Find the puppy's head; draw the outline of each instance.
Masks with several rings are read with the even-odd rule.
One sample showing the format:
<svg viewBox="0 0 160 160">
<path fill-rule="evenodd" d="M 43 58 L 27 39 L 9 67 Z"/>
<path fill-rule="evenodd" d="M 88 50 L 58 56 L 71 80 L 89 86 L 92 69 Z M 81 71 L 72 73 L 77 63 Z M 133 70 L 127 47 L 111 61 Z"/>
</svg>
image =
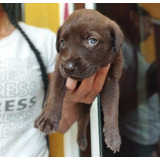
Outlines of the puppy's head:
<svg viewBox="0 0 160 160">
<path fill-rule="evenodd" d="M 90 76 L 97 72 L 100 67 L 104 66 L 113 61 L 114 58 L 120 51 L 123 40 L 123 34 L 118 25 L 114 22 L 105 16 L 94 10 L 81 9 L 76 11 L 68 17 L 68 18 L 60 28 L 59 28 L 57 36 L 57 40 L 56 44 L 57 50 L 61 57 L 60 66 L 59 66 L 61 73 L 65 78 L 70 77 L 74 79 L 81 80 Z"/>
</svg>

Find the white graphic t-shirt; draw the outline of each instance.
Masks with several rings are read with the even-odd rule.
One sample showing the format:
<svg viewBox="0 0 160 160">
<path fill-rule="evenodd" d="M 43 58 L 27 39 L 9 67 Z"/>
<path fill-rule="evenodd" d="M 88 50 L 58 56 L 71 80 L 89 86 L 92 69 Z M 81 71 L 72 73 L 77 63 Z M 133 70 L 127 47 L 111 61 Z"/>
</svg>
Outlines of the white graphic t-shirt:
<svg viewBox="0 0 160 160">
<path fill-rule="evenodd" d="M 34 123 L 35 119 L 39 116 L 42 110 L 42 104 L 44 97 L 44 89 L 40 67 L 35 55 L 24 38 L 16 28 L 13 33 L 6 37 L 0 40 L 0 156 L 41 156 L 48 156 L 48 152 L 45 135 L 38 130 L 39 129 L 34 128 Z M 54 65 L 56 53 L 55 46 L 55 42 L 56 38 L 55 34 L 47 29 L 42 29 L 30 26 L 20 22 L 20 25 L 36 47 L 40 52 L 48 73 L 54 72 Z"/>
</svg>

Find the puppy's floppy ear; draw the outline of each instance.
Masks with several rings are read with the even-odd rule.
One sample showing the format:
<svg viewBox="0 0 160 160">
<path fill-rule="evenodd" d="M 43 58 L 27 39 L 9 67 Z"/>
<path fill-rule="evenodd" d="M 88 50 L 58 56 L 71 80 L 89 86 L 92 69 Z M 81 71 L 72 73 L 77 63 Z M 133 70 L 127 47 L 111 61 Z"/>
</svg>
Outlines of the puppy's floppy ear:
<svg viewBox="0 0 160 160">
<path fill-rule="evenodd" d="M 112 50 L 117 53 L 119 53 L 124 39 L 124 36 L 119 26 L 113 21 L 111 21 L 110 26 L 111 29 L 110 32 L 111 37 L 113 46 L 112 45 Z"/>
<path fill-rule="evenodd" d="M 61 27 L 60 27 L 57 32 L 56 47 L 58 54 L 59 52 L 59 45 L 60 47 L 59 41 L 61 29 Z"/>
</svg>

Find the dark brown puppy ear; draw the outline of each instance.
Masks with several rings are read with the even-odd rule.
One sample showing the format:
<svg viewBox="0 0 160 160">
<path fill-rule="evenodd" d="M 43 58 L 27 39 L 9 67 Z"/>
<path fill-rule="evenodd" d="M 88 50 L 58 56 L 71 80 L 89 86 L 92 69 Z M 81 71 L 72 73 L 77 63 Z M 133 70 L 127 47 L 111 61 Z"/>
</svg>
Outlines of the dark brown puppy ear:
<svg viewBox="0 0 160 160">
<path fill-rule="evenodd" d="M 124 36 L 119 26 L 113 21 L 110 23 L 111 30 L 110 33 L 112 39 L 112 43 L 113 45 L 112 50 L 117 53 L 119 53 L 124 39 Z"/>
<path fill-rule="evenodd" d="M 59 52 L 59 45 L 60 47 L 59 41 L 61 29 L 60 27 L 57 32 L 56 47 L 58 54 Z"/>
</svg>

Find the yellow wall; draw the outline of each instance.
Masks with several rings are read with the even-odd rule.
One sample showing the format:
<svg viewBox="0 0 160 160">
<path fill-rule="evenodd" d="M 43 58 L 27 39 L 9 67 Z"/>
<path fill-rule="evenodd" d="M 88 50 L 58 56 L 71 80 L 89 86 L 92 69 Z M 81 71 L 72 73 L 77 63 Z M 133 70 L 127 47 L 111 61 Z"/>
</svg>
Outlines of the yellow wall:
<svg viewBox="0 0 160 160">
<path fill-rule="evenodd" d="M 55 3 L 49 4 L 51 3 L 35 3 L 37 4 L 31 3 L 26 3 L 25 6 L 25 21 L 27 24 L 34 25 L 34 26 L 48 28 L 55 32 L 56 32 L 59 26 L 59 4 Z M 49 136 L 50 146 L 50 156 L 53 157 L 62 157 L 64 156 L 63 139 L 63 135 L 59 133 L 55 133 Z"/>
<path fill-rule="evenodd" d="M 57 3 L 26 3 L 25 6 L 25 22 L 28 24 L 34 25 L 40 27 L 48 28 L 55 32 L 56 32 L 58 27 L 59 27 L 59 4 Z"/>
<path fill-rule="evenodd" d="M 151 36 L 145 41 L 141 44 L 141 48 L 143 53 L 145 56 L 147 61 L 151 63 L 155 60 L 155 48 L 154 44 L 155 46 L 154 39 L 154 31 L 152 28 L 151 35 Z M 152 18 L 160 20 L 160 3 L 140 3 L 140 7 L 141 6 L 149 12 Z"/>
<path fill-rule="evenodd" d="M 140 3 L 141 6 L 149 12 L 150 12 L 150 13 L 153 18 L 160 19 L 160 3 Z"/>
</svg>

